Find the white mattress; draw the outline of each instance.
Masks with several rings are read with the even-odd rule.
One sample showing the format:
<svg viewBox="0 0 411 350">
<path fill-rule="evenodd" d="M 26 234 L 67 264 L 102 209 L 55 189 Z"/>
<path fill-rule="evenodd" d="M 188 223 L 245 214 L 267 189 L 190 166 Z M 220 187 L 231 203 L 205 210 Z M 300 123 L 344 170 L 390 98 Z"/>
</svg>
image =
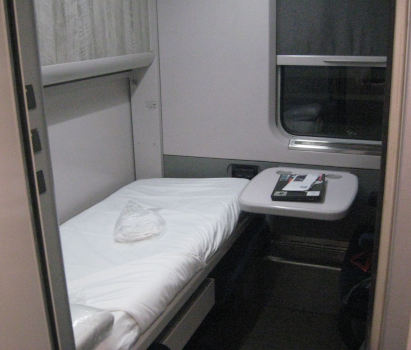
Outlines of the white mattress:
<svg viewBox="0 0 411 350">
<path fill-rule="evenodd" d="M 128 339 L 122 348 L 127 348 L 139 334 L 143 333 L 162 312 L 173 298 L 184 286 L 207 262 L 229 236 L 236 224 L 239 214 L 238 196 L 249 180 L 229 178 L 216 179 L 158 179 L 140 180 L 124 187 L 101 202 L 66 222 L 60 228 L 63 252 L 70 302 L 115 312 L 116 318 L 115 325 L 125 321 L 129 327 L 121 327 L 131 329 L 130 317 L 136 325 L 133 329 L 133 337 L 128 333 L 118 334 L 118 329 L 114 332 L 117 339 Z M 130 199 L 147 208 L 156 208 L 166 222 L 165 228 L 162 234 L 143 241 L 132 243 L 116 243 L 113 238 L 114 225 L 122 209 Z"/>
</svg>

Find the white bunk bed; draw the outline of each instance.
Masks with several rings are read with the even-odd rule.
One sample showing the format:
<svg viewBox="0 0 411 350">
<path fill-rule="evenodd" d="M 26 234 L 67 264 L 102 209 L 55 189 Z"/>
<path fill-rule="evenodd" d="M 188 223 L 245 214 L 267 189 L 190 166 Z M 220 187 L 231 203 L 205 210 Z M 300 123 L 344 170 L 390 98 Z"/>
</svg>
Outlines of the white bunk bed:
<svg viewBox="0 0 411 350">
<path fill-rule="evenodd" d="M 155 179 L 139 180 L 124 187 L 107 198 L 61 225 L 60 230 L 65 269 L 77 348 L 116 349 L 146 349 L 155 339 L 176 349 L 183 346 L 214 303 L 213 281 L 207 279 L 207 275 L 227 251 L 244 228 L 245 223 L 238 220 L 240 212 L 238 198 L 248 181 L 244 179 L 224 178 L 208 179 Z M 143 207 L 155 210 L 166 222 L 160 235 L 132 243 L 119 243 L 114 240 L 113 233 L 115 224 L 122 210 L 130 200 Z M 196 313 L 195 319 L 190 319 L 190 312 Z M 86 306 L 86 312 L 77 312 Z M 175 317 L 179 311 L 181 317 Z"/>
</svg>

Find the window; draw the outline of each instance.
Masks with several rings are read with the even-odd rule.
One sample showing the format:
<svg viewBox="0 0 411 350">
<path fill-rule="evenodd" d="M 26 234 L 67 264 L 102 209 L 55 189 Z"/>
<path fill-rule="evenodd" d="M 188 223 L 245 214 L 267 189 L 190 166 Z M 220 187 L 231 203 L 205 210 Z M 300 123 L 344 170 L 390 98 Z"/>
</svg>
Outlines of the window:
<svg viewBox="0 0 411 350">
<path fill-rule="evenodd" d="M 294 135 L 371 140 L 381 140 L 381 129 L 384 98 L 385 74 L 385 68 L 380 67 L 320 66 L 291 66 L 285 65 L 279 67 L 280 91 L 280 116 L 281 124 L 288 133 Z"/>
<path fill-rule="evenodd" d="M 276 0 L 276 42 L 278 90 L 277 95 L 278 111 L 277 120 L 288 134 L 314 138 L 363 140 L 359 143 L 380 141 L 384 100 L 386 55 L 389 40 L 390 14 L 389 2 L 382 0 L 368 0 L 351 2 L 330 0 Z"/>
</svg>

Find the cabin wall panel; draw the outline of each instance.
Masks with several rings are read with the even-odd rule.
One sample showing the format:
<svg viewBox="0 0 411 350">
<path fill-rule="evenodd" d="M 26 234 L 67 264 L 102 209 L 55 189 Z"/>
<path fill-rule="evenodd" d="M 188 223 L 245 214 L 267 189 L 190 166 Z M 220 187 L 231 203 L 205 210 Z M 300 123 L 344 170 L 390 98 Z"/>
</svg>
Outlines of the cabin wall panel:
<svg viewBox="0 0 411 350">
<path fill-rule="evenodd" d="M 320 152 L 294 151 L 288 149 L 288 137 L 274 126 L 275 103 L 270 103 L 274 97 L 272 88 L 275 77 L 275 68 L 272 61 L 276 50 L 272 46 L 274 33 L 269 31 L 273 15 L 269 0 L 250 1 L 246 0 L 176 0 L 158 2 L 158 14 L 163 132 L 163 154 L 187 156 L 250 160 L 378 169 L 380 157 L 374 156 L 363 156 Z"/>
<path fill-rule="evenodd" d="M 122 79 L 114 79 L 101 78 L 49 87 L 44 90 L 45 107 L 54 179 L 58 218 L 60 223 L 66 220 L 101 200 L 119 188 L 133 181 L 135 177 L 129 84 L 129 80 L 123 77 Z"/>
<path fill-rule="evenodd" d="M 150 39 L 152 51 L 155 55 L 153 62 L 149 67 L 142 69 L 134 70 L 131 86 L 131 99 L 133 127 L 136 177 L 139 179 L 157 177 L 162 177 L 163 173 L 162 162 L 162 143 L 161 110 L 160 79 L 158 49 L 157 14 L 156 0 L 149 0 L 149 7 Z"/>
</svg>

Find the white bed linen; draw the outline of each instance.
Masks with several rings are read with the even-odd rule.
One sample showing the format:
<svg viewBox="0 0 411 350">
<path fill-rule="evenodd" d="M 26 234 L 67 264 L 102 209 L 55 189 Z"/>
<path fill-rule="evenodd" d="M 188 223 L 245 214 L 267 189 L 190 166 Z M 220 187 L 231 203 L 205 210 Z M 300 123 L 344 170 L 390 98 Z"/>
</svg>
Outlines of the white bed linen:
<svg viewBox="0 0 411 350">
<path fill-rule="evenodd" d="M 236 224 L 239 213 L 238 196 L 249 180 L 228 178 L 216 179 L 156 179 L 140 180 L 124 187 L 101 202 L 61 225 L 60 230 L 70 302 L 83 304 L 101 309 L 125 312 L 135 320 L 141 334 L 145 331 L 189 280 L 199 271 L 229 236 Z M 130 199 L 147 208 L 155 208 L 165 221 L 166 225 L 161 235 L 146 240 L 133 243 L 119 243 L 114 241 L 113 236 L 114 225 L 121 211 Z"/>
<path fill-rule="evenodd" d="M 175 296 L 184 286 L 203 266 L 199 260 L 193 256 L 187 255 L 162 255 L 158 254 L 151 257 L 147 257 L 123 264 L 82 278 L 78 280 L 69 282 L 69 302 L 86 305 L 105 310 L 116 311 L 125 311 L 134 318 L 143 333 L 161 313 Z"/>
<path fill-rule="evenodd" d="M 115 320 L 110 334 L 95 347 L 95 350 L 125 350 L 132 349 L 135 345 L 141 333 L 139 328 L 135 320 L 128 314 L 122 311 L 118 311 L 116 312 L 112 312 Z"/>
<path fill-rule="evenodd" d="M 70 309 L 75 340 L 76 348 L 78 350 L 86 350 L 94 348 L 111 333 L 112 328 L 114 321 L 114 317 L 111 312 L 90 307 L 78 304 L 70 304 Z"/>
</svg>

